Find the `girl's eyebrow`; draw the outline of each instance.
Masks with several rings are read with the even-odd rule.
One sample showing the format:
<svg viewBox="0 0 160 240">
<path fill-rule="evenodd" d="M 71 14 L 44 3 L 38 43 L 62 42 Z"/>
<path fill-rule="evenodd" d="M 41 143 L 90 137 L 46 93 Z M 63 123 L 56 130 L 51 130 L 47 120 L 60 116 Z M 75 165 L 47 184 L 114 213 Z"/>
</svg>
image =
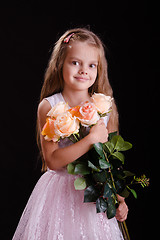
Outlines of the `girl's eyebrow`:
<svg viewBox="0 0 160 240">
<path fill-rule="evenodd" d="M 76 57 L 72 56 L 74 57 L 69 57 L 69 60 L 74 60 L 83 61 L 77 57 Z"/>
<path fill-rule="evenodd" d="M 84 61 L 80 59 L 77 57 L 73 57 L 75 56 L 71 57 L 73 56 L 69 57 L 69 60 L 77 60 L 81 62 L 82 62 Z M 96 60 L 92 60 L 88 62 L 98 64 L 98 61 Z"/>
</svg>

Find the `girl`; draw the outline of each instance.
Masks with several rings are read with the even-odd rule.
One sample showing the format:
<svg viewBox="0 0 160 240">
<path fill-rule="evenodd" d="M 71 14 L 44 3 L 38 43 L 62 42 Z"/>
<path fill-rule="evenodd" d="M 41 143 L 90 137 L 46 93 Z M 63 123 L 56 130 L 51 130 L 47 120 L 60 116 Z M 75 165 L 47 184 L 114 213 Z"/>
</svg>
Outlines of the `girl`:
<svg viewBox="0 0 160 240">
<path fill-rule="evenodd" d="M 103 46 L 101 40 L 92 32 L 86 29 L 77 28 L 68 31 L 63 34 L 57 42 L 55 46 L 45 74 L 45 78 L 41 93 L 40 102 L 38 109 L 38 138 L 40 145 L 43 158 L 43 169 L 47 170 L 42 176 L 35 187 L 32 193 L 25 209 L 13 238 L 15 240 L 39 240 L 79 240 L 83 239 L 90 240 L 114 240 L 123 239 L 122 235 L 119 229 L 117 221 L 123 221 L 127 218 L 128 208 L 123 198 L 118 196 L 120 203 L 115 218 L 108 220 L 105 213 L 96 213 L 95 204 L 89 203 L 83 203 L 84 191 L 75 191 L 73 183 L 76 177 L 67 173 L 66 168 L 67 165 L 77 159 L 90 150 L 93 144 L 99 142 L 103 143 L 107 141 L 109 132 L 118 131 L 118 115 L 115 103 L 113 103 L 113 109 L 109 117 L 99 120 L 97 124 L 91 128 L 88 134 L 78 142 L 74 144 L 67 138 L 57 143 L 46 141 L 40 133 L 45 123 L 48 111 L 56 104 L 61 101 L 66 101 L 71 108 L 89 99 L 94 92 L 101 93 L 112 96 L 112 91 L 107 74 L 107 65 Z"/>
</svg>

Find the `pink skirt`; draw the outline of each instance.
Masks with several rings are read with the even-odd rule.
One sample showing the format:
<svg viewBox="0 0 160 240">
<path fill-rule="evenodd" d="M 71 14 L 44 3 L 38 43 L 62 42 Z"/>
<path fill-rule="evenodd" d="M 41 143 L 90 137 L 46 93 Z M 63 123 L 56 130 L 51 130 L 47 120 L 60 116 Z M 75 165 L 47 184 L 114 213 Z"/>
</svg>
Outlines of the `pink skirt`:
<svg viewBox="0 0 160 240">
<path fill-rule="evenodd" d="M 45 173 L 44 173 L 37 183 L 33 191 L 25 208 L 13 238 L 13 240 L 83 240 L 118 240 L 123 239 L 116 219 L 115 218 L 108 220 L 105 213 L 96 213 L 96 207 L 94 203 L 83 203 L 84 191 L 76 191 L 74 188 L 74 181 L 77 176 L 69 175 L 66 170 L 56 171 L 49 170 Z"/>
</svg>

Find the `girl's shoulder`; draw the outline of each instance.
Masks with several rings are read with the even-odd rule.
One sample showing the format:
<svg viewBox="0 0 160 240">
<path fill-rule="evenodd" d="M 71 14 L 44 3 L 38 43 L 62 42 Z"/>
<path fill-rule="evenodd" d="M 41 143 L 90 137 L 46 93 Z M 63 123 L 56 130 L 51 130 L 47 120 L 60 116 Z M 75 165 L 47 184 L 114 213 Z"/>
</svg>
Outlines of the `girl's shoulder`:
<svg viewBox="0 0 160 240">
<path fill-rule="evenodd" d="M 53 106 L 57 104 L 58 102 L 63 101 L 61 93 L 57 93 L 57 94 L 52 95 L 46 98 L 45 98 L 39 103 L 38 108 L 37 114 L 40 124 L 41 128 L 44 125 L 46 120 L 47 114 Z"/>
<path fill-rule="evenodd" d="M 51 107 L 51 108 L 55 105 L 61 101 L 65 101 L 64 100 L 61 93 L 57 93 L 55 94 L 54 94 L 48 97 L 44 98 L 44 100 L 48 101 Z"/>
</svg>

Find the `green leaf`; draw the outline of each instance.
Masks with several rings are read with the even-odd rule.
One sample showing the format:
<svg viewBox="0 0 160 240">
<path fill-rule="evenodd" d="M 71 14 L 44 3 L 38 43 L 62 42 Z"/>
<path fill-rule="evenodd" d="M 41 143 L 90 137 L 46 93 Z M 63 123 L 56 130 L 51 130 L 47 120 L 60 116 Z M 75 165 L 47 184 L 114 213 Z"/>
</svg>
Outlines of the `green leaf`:
<svg viewBox="0 0 160 240">
<path fill-rule="evenodd" d="M 137 200 L 137 194 L 134 189 L 132 189 L 127 186 L 127 187 L 129 190 L 133 195 Z"/>
<path fill-rule="evenodd" d="M 107 113 L 103 113 L 103 114 L 99 112 L 97 113 L 99 114 L 101 118 L 107 116 Z"/>
<path fill-rule="evenodd" d="M 136 199 L 137 199 L 137 194 L 134 189 L 130 189 L 131 192 Z"/>
<path fill-rule="evenodd" d="M 74 171 L 75 174 L 86 175 L 90 173 L 89 169 L 88 168 L 85 164 L 81 163 L 80 163 L 76 165 Z"/>
<path fill-rule="evenodd" d="M 73 163 L 71 163 L 67 165 L 67 169 L 68 173 L 74 175 L 75 174 L 74 171 L 75 167 Z"/>
<path fill-rule="evenodd" d="M 107 212 L 106 212 L 108 219 L 109 219 L 113 218 L 116 214 L 115 200 L 114 197 L 115 199 L 115 194 L 109 183 L 106 183 L 104 189 L 103 197 L 106 198 L 107 202 Z"/>
<path fill-rule="evenodd" d="M 111 198 L 111 197 L 113 193 L 108 183 L 106 183 L 104 187 L 104 191 L 103 196 L 105 198 Z"/>
<path fill-rule="evenodd" d="M 110 167 L 111 166 L 110 163 L 109 163 L 104 159 L 99 159 L 100 168 L 102 169 L 106 169 Z"/>
<path fill-rule="evenodd" d="M 86 182 L 84 178 L 82 177 L 77 178 L 74 182 L 74 186 L 76 190 L 84 190 L 86 187 Z"/>
<path fill-rule="evenodd" d="M 123 147 L 121 147 L 120 151 L 126 151 L 132 148 L 132 144 L 126 141 L 124 141 L 124 143 Z"/>
<path fill-rule="evenodd" d="M 127 189 L 126 186 L 123 191 L 119 193 L 119 195 L 125 198 L 127 198 L 128 197 L 130 193 Z"/>
<path fill-rule="evenodd" d="M 123 163 L 121 164 L 124 164 L 124 160 L 125 158 L 123 154 L 119 152 L 116 152 L 112 153 L 112 156 L 116 157 L 118 159 Z"/>
<path fill-rule="evenodd" d="M 117 131 L 109 133 L 108 138 L 109 142 L 111 140 L 113 136 L 117 135 Z"/>
<path fill-rule="evenodd" d="M 90 186 L 89 187 L 85 189 L 84 194 L 84 202 L 96 202 L 97 199 L 99 195 L 99 191 L 92 185 Z"/>
<path fill-rule="evenodd" d="M 124 176 L 127 177 L 135 176 L 135 174 L 129 171 L 125 170 L 122 172 L 126 175 Z"/>
<path fill-rule="evenodd" d="M 122 146 L 123 148 L 124 142 L 123 138 L 119 135 L 114 135 L 116 136 L 113 136 L 110 142 L 113 144 L 114 148 L 115 149 L 119 151 L 121 151 Z"/>
<path fill-rule="evenodd" d="M 88 167 L 89 167 L 93 170 L 97 172 L 98 172 L 102 171 L 94 165 L 94 164 L 89 161 L 88 162 Z"/>
<path fill-rule="evenodd" d="M 104 212 L 107 210 L 107 204 L 105 200 L 101 197 L 97 199 L 96 202 L 96 207 L 97 213 Z"/>
<path fill-rule="evenodd" d="M 104 143 L 104 150 L 110 153 L 113 151 L 114 147 L 113 142 L 112 144 L 109 140 L 108 142 Z"/>
<path fill-rule="evenodd" d="M 97 153 L 103 158 L 105 158 L 103 151 L 103 144 L 99 142 L 100 143 L 96 143 L 93 145 Z"/>
<path fill-rule="evenodd" d="M 100 171 L 102 172 L 95 172 L 93 175 L 93 177 L 96 182 L 105 183 L 107 179 L 107 173 L 104 171 Z"/>
<path fill-rule="evenodd" d="M 115 182 L 115 186 L 118 194 L 122 192 L 124 190 L 125 186 L 125 181 L 121 179 L 116 179 Z"/>
<path fill-rule="evenodd" d="M 106 212 L 108 219 L 110 219 L 114 217 L 115 217 L 116 213 L 116 209 L 113 199 L 109 198 L 107 202 L 108 203 L 107 206 L 107 212 Z"/>
</svg>

